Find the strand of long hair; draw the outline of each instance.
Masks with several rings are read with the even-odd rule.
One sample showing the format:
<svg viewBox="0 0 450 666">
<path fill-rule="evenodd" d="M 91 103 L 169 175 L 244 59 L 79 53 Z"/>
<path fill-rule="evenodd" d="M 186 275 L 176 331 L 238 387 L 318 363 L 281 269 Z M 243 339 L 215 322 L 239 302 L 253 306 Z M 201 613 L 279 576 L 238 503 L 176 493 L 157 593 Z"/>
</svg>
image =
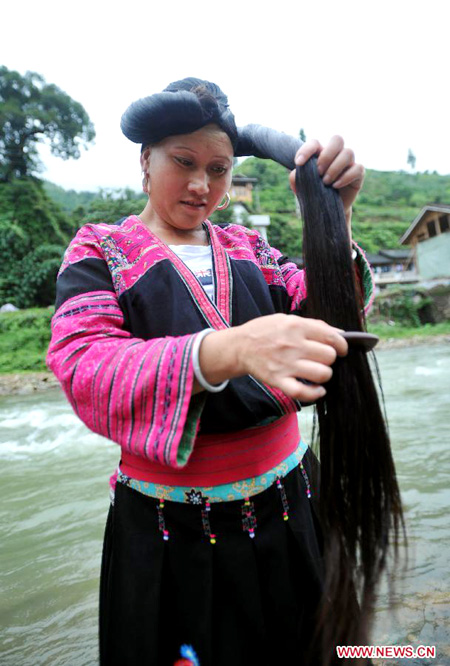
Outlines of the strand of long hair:
<svg viewBox="0 0 450 666">
<path fill-rule="evenodd" d="M 387 560 L 397 561 L 400 541 L 405 532 L 400 495 L 387 428 L 366 352 L 350 345 L 348 355 L 335 361 L 332 379 L 326 384 L 327 394 L 316 405 L 318 422 L 321 469 L 319 507 L 324 536 L 325 585 L 318 623 L 318 633 L 322 642 L 323 666 L 327 666 L 334 658 L 336 645 L 370 645 L 369 635 L 377 587 L 383 572 L 389 569 Z M 348 232 L 341 198 L 333 188 L 324 185 L 317 171 L 316 157 L 296 169 L 296 190 L 302 213 L 304 230 L 303 247 L 307 283 L 306 316 L 323 320 L 344 330 L 363 331 L 365 327 L 361 294 L 355 275 Z"/>
</svg>

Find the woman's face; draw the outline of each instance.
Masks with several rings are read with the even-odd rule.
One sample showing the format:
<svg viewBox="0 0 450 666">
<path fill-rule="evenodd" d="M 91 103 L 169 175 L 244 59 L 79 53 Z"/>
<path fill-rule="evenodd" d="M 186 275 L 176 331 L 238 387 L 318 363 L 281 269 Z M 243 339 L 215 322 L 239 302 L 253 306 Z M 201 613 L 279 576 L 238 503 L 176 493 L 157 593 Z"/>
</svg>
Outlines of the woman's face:
<svg viewBox="0 0 450 666">
<path fill-rule="evenodd" d="M 209 125 L 189 134 L 172 136 L 145 150 L 142 157 L 142 166 L 149 176 L 148 185 L 150 196 L 150 221 L 182 230 L 196 229 L 218 206 L 231 185 L 233 158 L 233 149 L 228 136 L 215 125 Z"/>
</svg>

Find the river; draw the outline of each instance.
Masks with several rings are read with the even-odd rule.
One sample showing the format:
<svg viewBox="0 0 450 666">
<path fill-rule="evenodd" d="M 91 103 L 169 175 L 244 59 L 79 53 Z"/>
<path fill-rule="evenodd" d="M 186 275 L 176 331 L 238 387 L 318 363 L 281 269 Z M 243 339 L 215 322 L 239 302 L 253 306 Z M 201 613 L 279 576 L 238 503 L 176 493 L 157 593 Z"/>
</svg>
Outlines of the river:
<svg viewBox="0 0 450 666">
<path fill-rule="evenodd" d="M 76 418 L 59 389 L 28 396 L 0 398 L 0 451 L 3 473 L 0 508 L 0 586 L 2 598 L 0 612 L 0 665 L 5 666 L 90 666 L 97 663 L 97 599 L 102 536 L 108 505 L 108 478 L 118 461 L 118 448 L 105 439 L 91 433 Z M 375 645 L 436 645 L 437 659 L 401 659 L 383 662 L 384 666 L 395 664 L 446 666 L 450 665 L 450 421 L 450 357 L 448 345 L 424 346 L 382 351 L 378 353 L 397 469 L 406 513 L 409 538 L 409 560 L 404 575 L 397 580 L 395 614 L 388 613 L 385 591 L 379 596 L 373 637 Z M 301 416 L 302 430 L 309 431 L 308 413 Z"/>
</svg>

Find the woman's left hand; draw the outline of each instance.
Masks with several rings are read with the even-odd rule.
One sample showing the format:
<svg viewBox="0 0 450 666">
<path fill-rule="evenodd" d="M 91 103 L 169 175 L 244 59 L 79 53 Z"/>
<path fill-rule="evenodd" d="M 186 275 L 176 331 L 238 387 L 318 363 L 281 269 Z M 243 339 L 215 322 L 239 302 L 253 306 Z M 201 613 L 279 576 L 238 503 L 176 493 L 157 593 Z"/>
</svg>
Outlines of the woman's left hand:
<svg viewBox="0 0 450 666">
<path fill-rule="evenodd" d="M 323 147 L 318 140 L 308 140 L 298 150 L 295 157 L 295 165 L 303 165 L 314 155 L 318 155 L 317 166 L 324 183 L 338 189 L 343 202 L 345 212 L 347 219 L 351 216 L 352 205 L 362 187 L 364 176 L 364 166 L 355 163 L 354 151 L 344 147 L 344 140 L 339 136 L 333 136 L 327 145 Z M 290 185 L 295 193 L 295 170 L 290 173 Z"/>
</svg>

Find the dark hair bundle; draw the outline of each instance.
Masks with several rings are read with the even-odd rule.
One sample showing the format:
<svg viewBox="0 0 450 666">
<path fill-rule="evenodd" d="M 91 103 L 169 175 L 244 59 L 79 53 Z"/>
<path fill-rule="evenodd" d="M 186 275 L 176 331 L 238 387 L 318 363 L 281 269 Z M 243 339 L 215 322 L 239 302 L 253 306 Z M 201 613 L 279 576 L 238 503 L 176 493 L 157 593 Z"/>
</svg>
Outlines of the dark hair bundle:
<svg viewBox="0 0 450 666">
<path fill-rule="evenodd" d="M 297 151 L 302 144 L 302 141 L 289 135 L 261 125 L 255 124 L 250 124 L 243 127 L 238 128 L 238 142 L 235 149 L 235 156 L 253 156 L 264 159 L 270 158 L 289 169 L 293 169 L 295 155 Z"/>
<path fill-rule="evenodd" d="M 336 645 L 369 644 L 368 635 L 377 584 L 387 563 L 388 548 L 392 545 L 396 556 L 403 519 L 401 503 L 387 430 L 366 353 L 362 348 L 350 345 L 348 356 L 338 359 L 333 367 L 333 378 L 326 384 L 327 395 L 317 403 L 321 467 L 320 515 L 324 531 L 325 585 L 319 628 L 324 648 L 324 664 L 329 663 Z M 296 169 L 296 188 L 304 223 L 304 256 L 307 284 L 306 316 L 324 320 L 333 326 L 352 331 L 363 331 L 362 303 L 358 294 L 348 232 L 341 198 L 333 188 L 325 186 L 317 171 L 316 157 Z"/>
<path fill-rule="evenodd" d="M 126 137 L 136 143 L 141 143 L 143 147 L 157 143 L 168 136 L 191 133 L 209 124 L 217 124 L 229 137 L 234 148 L 238 140 L 234 116 L 229 108 L 227 97 L 216 84 L 200 79 L 190 77 L 172 83 L 163 91 L 138 100 L 130 105 L 123 115 L 121 121 L 121 128 Z"/>
</svg>

